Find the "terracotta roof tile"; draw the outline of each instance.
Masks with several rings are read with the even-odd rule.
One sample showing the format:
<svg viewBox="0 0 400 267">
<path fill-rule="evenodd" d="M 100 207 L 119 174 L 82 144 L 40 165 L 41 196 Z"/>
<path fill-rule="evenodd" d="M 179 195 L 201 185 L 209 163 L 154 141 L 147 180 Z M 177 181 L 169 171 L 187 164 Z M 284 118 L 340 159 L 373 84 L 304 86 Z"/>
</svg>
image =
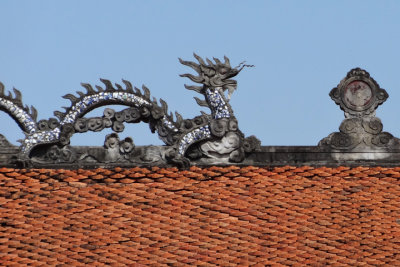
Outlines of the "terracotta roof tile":
<svg viewBox="0 0 400 267">
<path fill-rule="evenodd" d="M 325 266 L 400 265 L 400 168 L 364 167 L 350 168 L 346 167 L 330 168 L 296 167 L 288 166 L 272 168 L 230 166 L 203 168 L 195 167 L 182 171 L 175 168 L 124 168 L 85 170 L 36 170 L 0 168 L 0 252 L 2 265 L 105 265 L 177 265 L 232 266 L 243 265 L 266 266 L 300 266 L 304 265 Z"/>
</svg>

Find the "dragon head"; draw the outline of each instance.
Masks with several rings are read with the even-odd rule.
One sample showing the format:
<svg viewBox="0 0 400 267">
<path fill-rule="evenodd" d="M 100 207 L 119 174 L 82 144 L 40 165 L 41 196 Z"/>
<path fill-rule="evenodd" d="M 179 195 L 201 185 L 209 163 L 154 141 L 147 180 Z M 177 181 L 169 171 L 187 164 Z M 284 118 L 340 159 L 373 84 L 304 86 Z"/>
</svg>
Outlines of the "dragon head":
<svg viewBox="0 0 400 267">
<path fill-rule="evenodd" d="M 188 66 L 194 69 L 198 74 L 197 76 L 190 74 L 183 74 L 179 76 L 186 77 L 197 83 L 203 84 L 203 86 L 191 86 L 185 85 L 186 88 L 201 93 L 203 92 L 204 88 L 220 88 L 224 91 L 228 90 L 228 100 L 237 86 L 237 81 L 230 78 L 234 77 L 245 67 L 251 67 L 251 65 L 245 65 L 242 63 L 233 69 L 231 66 L 229 60 L 225 55 L 223 64 L 219 59 L 215 58 L 213 62 L 207 58 L 206 62 L 200 57 L 194 53 L 194 57 L 198 60 L 199 64 L 189 61 L 185 61 L 179 58 L 180 63 L 184 65 Z"/>
</svg>

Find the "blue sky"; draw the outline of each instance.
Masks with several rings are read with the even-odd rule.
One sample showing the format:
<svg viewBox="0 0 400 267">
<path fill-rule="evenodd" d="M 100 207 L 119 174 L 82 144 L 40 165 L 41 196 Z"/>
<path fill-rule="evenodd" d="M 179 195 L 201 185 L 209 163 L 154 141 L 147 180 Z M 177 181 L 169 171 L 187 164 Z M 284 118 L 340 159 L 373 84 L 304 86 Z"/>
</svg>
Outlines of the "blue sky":
<svg viewBox="0 0 400 267">
<path fill-rule="evenodd" d="M 83 90 L 79 83 L 100 84 L 99 77 L 116 82 L 126 79 L 139 87 L 143 84 L 150 88 L 153 97 L 165 99 L 171 110 L 180 112 L 184 118 L 191 118 L 206 110 L 198 106 L 193 99 L 197 94 L 184 88 L 182 84 L 191 82 L 178 76 L 191 70 L 179 64 L 178 57 L 193 61 L 193 51 L 203 57 L 219 57 L 228 56 L 234 66 L 245 60 L 256 67 L 246 69 L 237 76 L 238 90 L 233 94 L 231 102 L 241 129 L 246 135 L 256 135 L 264 145 L 316 145 L 320 139 L 337 130 L 344 116 L 328 95 L 331 89 L 336 86 L 351 68 L 358 67 L 366 69 L 389 94 L 389 100 L 377 109 L 377 116 L 381 118 L 385 129 L 399 138 L 400 134 L 400 66 L 400 1 L 216 1 L 154 1 L 113 1 L 91 0 L 28 1 L 2 0 L 0 4 L 0 79 L 9 91 L 14 87 L 22 91 L 24 104 L 35 106 L 39 113 L 38 119 L 53 117 L 53 111 L 69 105 L 69 101 L 62 98 L 65 94 Z M 151 134 L 146 124 L 128 126 L 120 137 L 132 136 L 137 145 L 162 144 L 155 135 Z M 22 132 L 7 114 L 1 112 L 0 121 L 2 128 L 1 133 L 14 143 L 23 136 Z M 107 131 L 100 133 L 76 134 L 72 140 L 72 145 L 102 145 Z"/>
</svg>

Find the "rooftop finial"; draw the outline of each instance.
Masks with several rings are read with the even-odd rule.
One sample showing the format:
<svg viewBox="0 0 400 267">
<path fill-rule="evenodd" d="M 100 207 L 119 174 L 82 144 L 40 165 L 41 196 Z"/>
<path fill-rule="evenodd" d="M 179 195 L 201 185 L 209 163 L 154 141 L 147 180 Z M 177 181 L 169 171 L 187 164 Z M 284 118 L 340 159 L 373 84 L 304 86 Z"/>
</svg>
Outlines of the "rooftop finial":
<svg viewBox="0 0 400 267">
<path fill-rule="evenodd" d="M 385 102 L 388 97 L 387 92 L 379 86 L 377 82 L 373 79 L 367 71 L 359 68 L 355 68 L 348 72 L 347 76 L 340 82 L 338 86 L 332 89 L 330 93 L 331 98 L 338 104 L 345 114 L 345 118 L 339 128 L 340 132 L 334 132 L 327 137 L 320 141 L 319 146 L 328 146 L 335 150 L 360 152 L 380 150 L 400 149 L 400 140 L 394 137 L 389 132 L 382 132 L 383 126 L 380 119 L 375 116 L 375 112 L 378 106 Z"/>
</svg>

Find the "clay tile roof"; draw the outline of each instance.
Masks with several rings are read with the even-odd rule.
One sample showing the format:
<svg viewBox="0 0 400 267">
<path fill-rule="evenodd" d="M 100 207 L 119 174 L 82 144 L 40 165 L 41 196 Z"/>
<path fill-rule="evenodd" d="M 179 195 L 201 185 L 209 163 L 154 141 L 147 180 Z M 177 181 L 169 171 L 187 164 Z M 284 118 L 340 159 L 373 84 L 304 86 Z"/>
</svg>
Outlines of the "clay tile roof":
<svg viewBox="0 0 400 267">
<path fill-rule="evenodd" d="M 288 166 L 272 168 L 228 166 L 203 168 L 195 167 L 185 170 L 174 168 L 150 168 L 75 170 L 22 169 L 0 168 L 0 262 L 2 266 L 32 266 L 77 265 L 116 266 L 131 265 L 172 266 L 302 266 L 306 265 L 319 266 L 400 266 L 400 168 L 363 167 L 351 168 L 346 167 L 330 168 L 296 167 Z"/>
</svg>

